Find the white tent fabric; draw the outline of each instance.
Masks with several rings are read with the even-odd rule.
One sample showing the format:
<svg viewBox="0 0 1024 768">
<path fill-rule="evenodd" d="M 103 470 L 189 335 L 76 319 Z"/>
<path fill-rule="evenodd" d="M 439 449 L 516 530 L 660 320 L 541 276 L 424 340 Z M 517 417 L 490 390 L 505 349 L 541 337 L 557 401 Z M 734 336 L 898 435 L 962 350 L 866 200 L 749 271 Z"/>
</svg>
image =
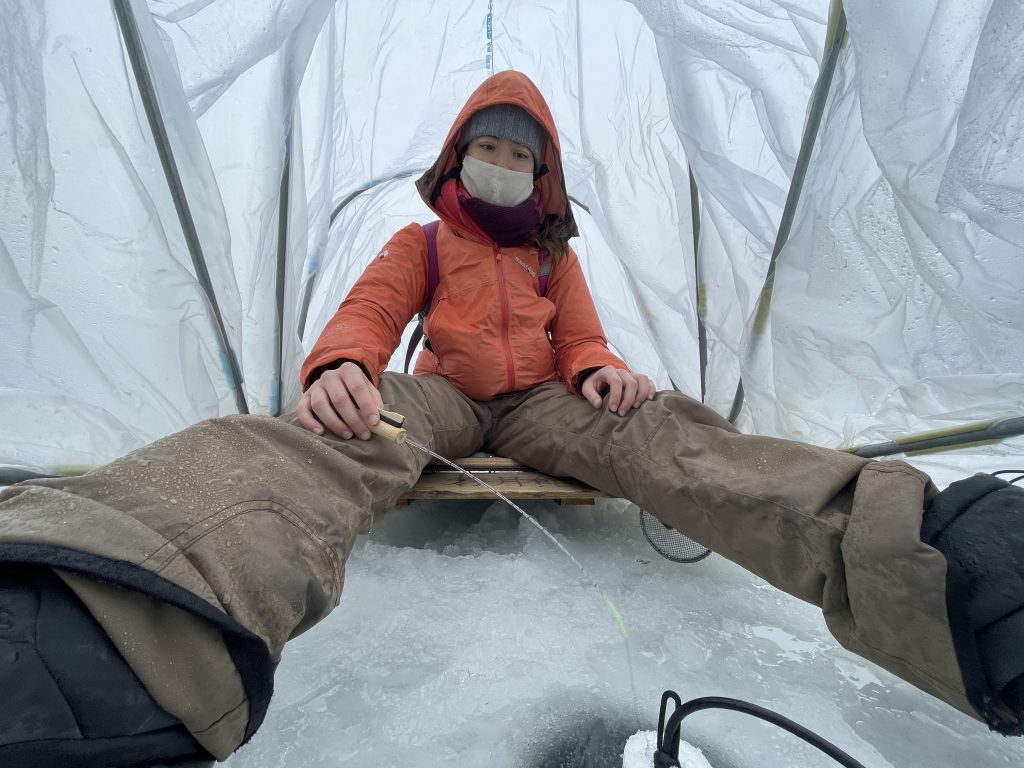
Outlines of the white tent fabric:
<svg viewBox="0 0 1024 768">
<path fill-rule="evenodd" d="M 847 2 L 849 29 L 788 243 L 780 255 L 769 325 L 753 340 L 751 323 L 783 210 L 826 37 L 826 0 L 763 2 L 453 2 L 120 1 L 102 6 L 6 1 L 0 179 L 7 204 L 0 220 L 0 310 L 6 341 L 0 352 L 0 465 L 55 472 L 96 465 L 192 422 L 238 409 L 228 362 L 158 155 L 113 7 L 124 6 L 135 20 L 197 240 L 252 413 L 279 413 L 297 401 L 296 366 L 368 259 L 398 225 L 429 218 L 410 181 L 430 162 L 465 95 L 490 72 L 513 67 L 529 74 L 548 97 L 563 136 L 568 182 L 583 232 L 578 244 L 611 344 L 637 369 L 699 397 L 698 291 L 705 301 L 708 342 L 707 402 L 727 413 L 741 371 L 745 387 L 744 429 L 838 446 L 1016 414 L 1024 401 L 1022 223 L 1021 62 L 1011 53 L 1024 34 L 1016 2 Z M 700 187 L 700 258 L 694 261 L 688 165 Z"/>
</svg>

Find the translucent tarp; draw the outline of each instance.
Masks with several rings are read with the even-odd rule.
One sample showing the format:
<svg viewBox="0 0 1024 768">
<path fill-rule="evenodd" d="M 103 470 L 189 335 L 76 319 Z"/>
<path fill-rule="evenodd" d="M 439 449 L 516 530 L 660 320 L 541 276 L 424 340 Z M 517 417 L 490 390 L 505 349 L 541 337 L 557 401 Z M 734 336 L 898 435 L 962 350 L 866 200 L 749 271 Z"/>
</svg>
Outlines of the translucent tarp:
<svg viewBox="0 0 1024 768">
<path fill-rule="evenodd" d="M 0 180 L 6 204 L 0 219 L 0 314 L 6 338 L 0 353 L 0 464 L 54 472 L 95 465 L 197 420 L 238 409 L 228 355 L 237 356 L 250 411 L 274 414 L 295 405 L 297 365 L 366 261 L 397 226 L 430 219 L 410 181 L 430 162 L 465 95 L 492 71 L 514 67 L 534 78 L 550 102 L 561 132 L 568 183 L 583 233 L 577 243 L 611 343 L 636 369 L 700 397 L 698 294 L 705 300 L 708 350 L 706 402 L 727 413 L 741 372 L 747 399 L 739 423 L 748 430 L 837 446 L 1019 414 L 1024 396 L 1022 349 L 1022 117 L 1019 4 L 1012 2 L 848 2 L 849 27 L 788 244 L 780 255 L 768 326 L 755 336 L 752 319 L 780 222 L 826 37 L 828 2 L 482 2 L 178 2 L 133 0 L 100 7 L 18 2 L 4 5 Z M 182 192 L 190 223 L 183 228 L 115 12 L 119 6 L 134 19 Z M 690 168 L 699 188 L 700 258 L 694 258 Z M 197 250 L 224 323 L 223 342 L 196 266 Z M 190 226 L 199 248 L 187 247 Z"/>
</svg>

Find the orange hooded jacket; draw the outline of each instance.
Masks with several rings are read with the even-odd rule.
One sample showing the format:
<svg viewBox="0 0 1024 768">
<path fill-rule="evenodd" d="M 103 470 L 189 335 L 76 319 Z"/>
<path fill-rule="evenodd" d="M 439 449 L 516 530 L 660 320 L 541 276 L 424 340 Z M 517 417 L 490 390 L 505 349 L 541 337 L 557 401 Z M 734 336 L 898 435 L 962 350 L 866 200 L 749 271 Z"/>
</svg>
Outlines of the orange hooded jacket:
<svg viewBox="0 0 1024 768">
<path fill-rule="evenodd" d="M 608 365 L 627 370 L 627 366 L 609 350 L 576 254 L 571 250 L 552 268 L 545 297 L 539 296 L 539 252 L 530 246 L 500 247 L 455 206 L 441 204 L 440 187 L 459 164 L 458 149 L 465 124 L 474 113 L 493 104 L 513 104 L 527 111 L 548 132 L 543 161 L 549 171 L 537 180 L 543 214 L 558 216 L 576 231 L 564 182 L 558 137 L 550 111 L 538 89 L 524 74 L 508 71 L 491 76 L 475 90 L 451 127 L 438 161 L 416 182 L 423 200 L 442 221 L 436 237 L 440 279 L 424 326 L 431 349 L 420 352 L 414 374 L 439 374 L 472 399 L 485 400 L 561 378 L 574 393 L 576 377 L 585 370 Z M 303 391 L 324 371 L 344 359 L 359 362 L 377 386 L 407 324 L 425 303 L 428 286 L 427 246 L 422 227 L 414 223 L 397 232 L 371 262 L 325 328 L 300 370 Z"/>
</svg>

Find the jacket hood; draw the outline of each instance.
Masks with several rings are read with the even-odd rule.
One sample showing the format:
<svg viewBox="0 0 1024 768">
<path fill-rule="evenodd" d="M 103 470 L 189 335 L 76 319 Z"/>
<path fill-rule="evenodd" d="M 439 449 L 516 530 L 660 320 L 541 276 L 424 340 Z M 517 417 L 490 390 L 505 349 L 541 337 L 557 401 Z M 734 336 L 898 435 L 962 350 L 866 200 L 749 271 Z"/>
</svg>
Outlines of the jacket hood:
<svg viewBox="0 0 1024 768">
<path fill-rule="evenodd" d="M 466 125 L 473 114 L 487 107 L 498 104 L 510 104 L 522 108 L 540 124 L 547 134 L 543 158 L 539 165 L 540 176 L 536 183 L 540 191 L 540 206 L 545 216 L 555 216 L 567 223 L 575 236 L 577 231 L 565 186 L 558 135 L 550 110 L 540 91 L 526 75 L 515 71 L 502 71 L 488 78 L 472 93 L 451 127 L 437 160 L 416 183 L 421 196 L 428 207 L 442 219 L 447 219 L 438 209 L 436 202 L 442 185 L 460 165 L 458 150 Z"/>
</svg>

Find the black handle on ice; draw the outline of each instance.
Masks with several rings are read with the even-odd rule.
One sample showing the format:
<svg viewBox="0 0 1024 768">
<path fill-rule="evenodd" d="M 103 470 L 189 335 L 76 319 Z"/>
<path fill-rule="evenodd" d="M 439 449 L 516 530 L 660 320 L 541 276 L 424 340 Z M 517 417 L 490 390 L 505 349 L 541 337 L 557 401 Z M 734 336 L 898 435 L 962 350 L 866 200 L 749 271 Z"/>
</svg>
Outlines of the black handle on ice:
<svg viewBox="0 0 1024 768">
<path fill-rule="evenodd" d="M 817 748 L 846 768 L 864 768 L 864 766 L 834 745 L 799 724 L 763 707 L 734 699 L 721 697 L 702 697 L 682 704 L 678 695 L 672 691 L 666 691 L 662 698 L 657 737 L 657 749 L 654 756 L 654 768 L 680 768 L 678 757 L 681 734 L 681 722 L 688 715 L 704 709 L 719 708 L 745 713 L 773 723 Z M 666 724 L 667 705 L 670 700 L 675 703 L 675 708 Z"/>
</svg>

